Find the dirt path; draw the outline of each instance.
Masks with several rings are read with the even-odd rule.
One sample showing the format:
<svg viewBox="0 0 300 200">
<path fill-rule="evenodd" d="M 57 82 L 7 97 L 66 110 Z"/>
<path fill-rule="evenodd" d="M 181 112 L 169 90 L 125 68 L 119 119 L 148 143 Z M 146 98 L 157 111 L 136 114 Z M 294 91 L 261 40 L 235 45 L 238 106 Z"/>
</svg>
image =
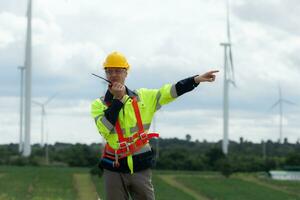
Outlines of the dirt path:
<svg viewBox="0 0 300 200">
<path fill-rule="evenodd" d="M 10 199 L 6 194 L 0 194 L 0 200 L 5 200 Z"/>
<path fill-rule="evenodd" d="M 96 191 L 95 185 L 93 183 L 89 174 L 74 174 L 73 177 L 74 185 L 76 189 L 78 195 L 77 199 L 80 200 L 100 200 L 100 199 Z"/>
<path fill-rule="evenodd" d="M 158 175 L 159 179 L 160 178 L 167 183 L 172 186 L 186 193 L 187 193 L 193 197 L 197 200 L 210 200 L 206 197 L 202 196 L 198 193 L 182 184 L 179 182 L 175 180 L 175 176 L 173 175 Z"/>
</svg>

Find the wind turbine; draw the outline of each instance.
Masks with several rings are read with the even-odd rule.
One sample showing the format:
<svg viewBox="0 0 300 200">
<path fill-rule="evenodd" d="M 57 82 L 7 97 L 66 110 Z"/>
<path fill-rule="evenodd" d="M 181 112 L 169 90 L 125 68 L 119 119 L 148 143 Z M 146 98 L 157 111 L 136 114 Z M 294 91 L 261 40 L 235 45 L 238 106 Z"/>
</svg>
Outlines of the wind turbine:
<svg viewBox="0 0 300 200">
<path fill-rule="evenodd" d="M 232 52 L 231 45 L 230 25 L 229 10 L 229 0 L 226 0 L 226 26 L 227 38 L 227 42 L 221 43 L 220 45 L 224 47 L 224 73 L 223 104 L 223 134 L 222 149 L 223 153 L 227 155 L 228 153 L 228 144 L 229 146 L 228 139 L 228 135 L 229 109 L 229 87 L 231 83 L 235 87 L 234 69 Z"/>
<path fill-rule="evenodd" d="M 31 101 L 35 104 L 41 107 L 41 147 L 45 146 L 44 145 L 44 122 L 46 115 L 46 113 L 45 106 L 50 103 L 50 102 L 57 94 L 57 93 L 55 94 L 50 97 L 43 103 L 42 103 L 35 101 Z"/>
<path fill-rule="evenodd" d="M 31 28 L 32 8 L 32 0 L 28 0 L 27 17 L 27 31 L 26 38 L 25 59 L 25 109 L 25 129 L 24 127 L 25 132 L 24 145 L 24 149 L 22 155 L 26 157 L 30 155 L 31 153 L 31 142 L 30 140 L 31 136 L 30 132 L 31 120 L 31 91 L 32 83 L 31 79 L 32 71 L 31 73 L 32 63 L 32 54 L 31 56 L 32 50 L 31 52 L 32 45 Z"/>
<path fill-rule="evenodd" d="M 280 85 L 278 86 L 279 94 L 279 99 L 272 105 L 270 109 L 272 109 L 278 105 L 279 105 L 279 117 L 280 115 L 279 122 L 279 143 L 282 143 L 282 124 L 283 108 L 283 104 L 285 103 L 290 105 L 294 105 L 296 104 L 292 102 L 284 99 L 282 97 L 282 93 Z"/>
</svg>

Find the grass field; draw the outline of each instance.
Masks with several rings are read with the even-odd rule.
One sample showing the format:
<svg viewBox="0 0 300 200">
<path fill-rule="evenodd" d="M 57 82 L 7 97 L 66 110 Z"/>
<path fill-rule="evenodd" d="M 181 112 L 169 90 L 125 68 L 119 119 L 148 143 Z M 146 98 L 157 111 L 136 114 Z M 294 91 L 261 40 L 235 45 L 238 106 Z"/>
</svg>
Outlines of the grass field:
<svg viewBox="0 0 300 200">
<path fill-rule="evenodd" d="M 278 200 L 300 200 L 300 182 L 280 181 L 276 181 L 260 177 L 253 174 L 238 174 L 228 179 L 224 178 L 217 173 L 203 172 L 187 172 L 165 171 L 153 171 L 153 183 L 157 200 L 191 200 L 195 199 L 206 200 L 213 199 L 224 200 L 235 200 L 239 199 L 248 200 L 263 200 L 267 199 Z M 65 168 L 43 167 L 20 167 L 0 166 L 0 200 L 52 200 L 97 199 L 98 194 L 102 200 L 104 197 L 104 191 L 103 182 L 101 178 L 95 176 L 91 177 L 87 168 Z"/>
<path fill-rule="evenodd" d="M 76 190 L 73 186 L 73 173 L 86 173 L 89 171 L 87 169 L 73 168 L 59 168 L 31 167 L 0 167 L 0 173 L 2 176 L 0 179 L 0 199 L 18 199 L 22 200 L 37 199 L 45 200 L 47 199 L 51 200 L 68 199 L 76 199 Z"/>
<path fill-rule="evenodd" d="M 237 200 L 243 199 L 244 200 L 270 199 L 275 200 L 300 200 L 300 197 L 296 195 L 288 193 L 284 189 L 280 190 L 274 189 L 265 185 L 262 185 L 235 177 L 227 179 L 220 176 L 203 177 L 199 176 L 198 177 L 192 176 L 176 176 L 176 181 L 180 182 L 202 195 L 206 196 L 210 199 Z"/>
</svg>

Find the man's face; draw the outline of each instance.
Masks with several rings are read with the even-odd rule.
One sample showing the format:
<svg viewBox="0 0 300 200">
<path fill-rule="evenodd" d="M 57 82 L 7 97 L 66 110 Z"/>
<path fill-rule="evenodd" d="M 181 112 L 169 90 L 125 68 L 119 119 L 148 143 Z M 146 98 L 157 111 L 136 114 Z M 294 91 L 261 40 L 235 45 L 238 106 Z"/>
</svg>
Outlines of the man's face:
<svg viewBox="0 0 300 200">
<path fill-rule="evenodd" d="M 127 76 L 127 70 L 123 68 L 106 68 L 105 71 L 107 79 L 113 83 L 114 82 L 116 82 L 124 84 L 125 82 L 125 80 Z"/>
</svg>

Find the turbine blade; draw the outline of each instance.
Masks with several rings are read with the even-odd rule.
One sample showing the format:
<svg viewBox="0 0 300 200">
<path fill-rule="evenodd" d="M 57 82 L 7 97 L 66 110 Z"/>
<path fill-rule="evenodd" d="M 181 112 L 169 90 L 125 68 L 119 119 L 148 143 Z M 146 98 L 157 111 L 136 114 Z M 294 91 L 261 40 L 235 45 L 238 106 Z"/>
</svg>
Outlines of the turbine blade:
<svg viewBox="0 0 300 200">
<path fill-rule="evenodd" d="M 231 43 L 230 29 L 230 25 L 229 12 L 229 0 L 226 0 L 226 18 L 227 32 L 227 38 L 229 43 Z"/>
<path fill-rule="evenodd" d="M 237 86 L 235 82 L 236 81 L 234 81 L 230 79 L 228 80 L 230 84 L 231 83 L 236 89 L 237 87 Z"/>
<path fill-rule="evenodd" d="M 277 106 L 280 102 L 280 100 L 279 100 L 273 104 L 269 109 L 270 110 Z"/>
<path fill-rule="evenodd" d="M 279 94 L 279 98 L 282 99 L 282 92 L 280 83 L 278 83 L 278 88 Z"/>
<path fill-rule="evenodd" d="M 231 32 L 230 25 L 230 9 L 229 0 L 226 0 L 226 11 L 227 17 L 226 15 L 227 30 L 227 34 L 229 46 L 229 59 L 230 65 L 229 63 L 230 70 L 229 74 L 231 75 L 231 78 L 233 82 L 235 82 L 234 67 L 232 51 L 231 46 L 232 45 L 231 42 L 231 37 L 230 30 Z"/>
<path fill-rule="evenodd" d="M 282 99 L 283 102 L 291 105 L 297 105 L 295 103 L 288 100 Z"/>
<path fill-rule="evenodd" d="M 234 69 L 233 58 L 231 46 L 229 46 L 229 52 L 230 66 L 231 70 L 232 80 L 235 81 Z"/>
<path fill-rule="evenodd" d="M 45 101 L 44 105 L 46 105 L 53 99 L 58 95 L 58 92 L 56 93 L 50 97 L 49 96 L 48 100 Z"/>
<path fill-rule="evenodd" d="M 36 101 L 32 100 L 32 103 L 39 106 L 44 106 L 42 104 Z"/>
</svg>

